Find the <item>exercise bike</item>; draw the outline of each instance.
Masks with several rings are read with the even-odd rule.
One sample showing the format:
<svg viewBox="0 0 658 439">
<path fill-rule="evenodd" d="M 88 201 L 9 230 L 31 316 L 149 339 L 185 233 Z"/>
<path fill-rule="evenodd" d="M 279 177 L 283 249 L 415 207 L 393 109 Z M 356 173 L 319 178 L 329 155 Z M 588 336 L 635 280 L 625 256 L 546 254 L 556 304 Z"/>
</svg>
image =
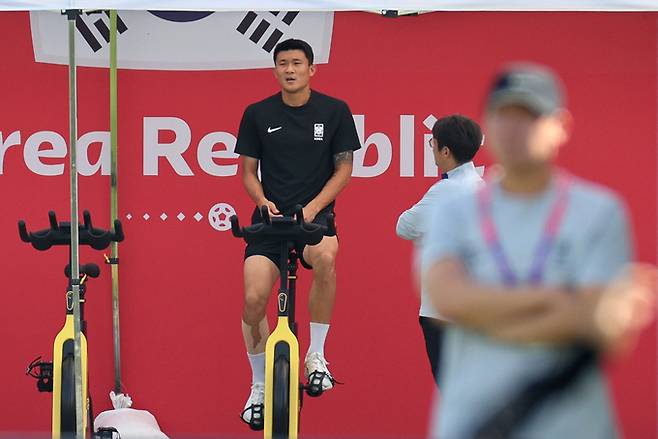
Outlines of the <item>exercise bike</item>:
<svg viewBox="0 0 658 439">
<path fill-rule="evenodd" d="M 76 412 L 74 340 L 73 281 L 79 282 L 81 343 L 80 348 L 82 371 L 83 416 L 84 430 L 94 424 L 86 418 L 93 418 L 87 383 L 87 340 L 86 335 L 87 323 L 84 319 L 84 308 L 87 279 L 99 277 L 100 271 L 98 265 L 92 263 L 81 265 L 79 271 L 81 279 L 71 279 L 71 262 L 65 268 L 65 276 L 69 278 L 66 293 L 66 317 L 64 326 L 54 339 L 53 362 L 43 362 L 40 356 L 28 366 L 27 374 L 37 379 L 37 387 L 40 392 L 53 392 L 52 411 L 52 438 L 57 439 L 64 437 L 74 437 L 76 433 Z M 25 222 L 21 220 L 18 224 L 19 234 L 22 241 L 31 244 L 36 250 L 45 251 L 54 246 L 71 246 L 71 222 L 58 222 L 54 211 L 49 211 L 50 228 L 34 232 L 28 232 Z M 78 225 L 79 245 L 87 245 L 96 250 L 102 250 L 108 247 L 111 242 L 121 242 L 124 238 L 122 226 L 119 220 L 114 221 L 114 232 L 95 228 L 92 225 L 90 213 L 86 210 L 83 215 L 84 223 Z"/>
<path fill-rule="evenodd" d="M 303 260 L 302 253 L 305 246 L 319 244 L 324 236 L 335 236 L 336 232 L 333 215 L 328 216 L 328 226 L 305 222 L 302 207 L 298 205 L 294 210 L 294 216 L 270 217 L 267 206 L 262 206 L 260 213 L 264 222 L 241 228 L 236 214 L 230 218 L 233 236 L 243 238 L 249 245 L 269 241 L 280 242 L 280 286 L 277 297 L 278 309 L 278 319 L 276 328 L 267 339 L 265 358 L 266 362 L 264 416 L 251 416 L 264 423 L 264 438 L 298 438 L 299 418 L 304 390 L 311 396 L 318 396 L 323 392 L 322 379 L 312 379 L 307 386 L 299 382 L 299 344 L 297 338 L 297 324 L 295 320 L 295 291 L 298 263 L 310 268 Z M 260 427 L 252 425 L 255 430 Z"/>
</svg>

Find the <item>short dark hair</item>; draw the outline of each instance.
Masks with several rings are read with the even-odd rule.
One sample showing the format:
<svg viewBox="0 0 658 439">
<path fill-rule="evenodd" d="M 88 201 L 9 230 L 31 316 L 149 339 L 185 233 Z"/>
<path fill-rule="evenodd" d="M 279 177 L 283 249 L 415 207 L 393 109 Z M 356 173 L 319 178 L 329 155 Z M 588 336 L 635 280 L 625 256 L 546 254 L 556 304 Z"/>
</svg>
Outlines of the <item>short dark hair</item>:
<svg viewBox="0 0 658 439">
<path fill-rule="evenodd" d="M 309 62 L 309 65 L 313 65 L 314 61 L 314 55 L 312 47 L 305 41 L 299 39 L 295 39 L 291 38 L 283 41 L 277 44 L 274 50 L 273 59 L 276 65 L 277 56 L 281 51 L 297 50 L 301 50 L 305 55 Z"/>
<path fill-rule="evenodd" d="M 437 120 L 433 127 L 432 132 L 433 137 L 437 140 L 439 149 L 444 147 L 448 147 L 458 163 L 461 164 L 471 161 L 482 144 L 482 134 L 480 126 L 474 121 L 467 117 L 457 114 L 441 118 Z"/>
</svg>

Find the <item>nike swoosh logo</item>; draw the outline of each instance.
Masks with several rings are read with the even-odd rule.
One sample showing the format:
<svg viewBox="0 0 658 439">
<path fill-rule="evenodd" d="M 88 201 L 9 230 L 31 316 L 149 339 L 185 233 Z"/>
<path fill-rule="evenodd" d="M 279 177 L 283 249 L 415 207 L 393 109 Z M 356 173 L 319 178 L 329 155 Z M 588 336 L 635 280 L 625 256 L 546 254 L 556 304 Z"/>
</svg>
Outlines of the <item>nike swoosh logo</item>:
<svg viewBox="0 0 658 439">
<path fill-rule="evenodd" d="M 268 133 L 272 133 L 281 129 L 282 129 L 282 126 L 281 126 L 274 128 L 268 127 Z"/>
</svg>

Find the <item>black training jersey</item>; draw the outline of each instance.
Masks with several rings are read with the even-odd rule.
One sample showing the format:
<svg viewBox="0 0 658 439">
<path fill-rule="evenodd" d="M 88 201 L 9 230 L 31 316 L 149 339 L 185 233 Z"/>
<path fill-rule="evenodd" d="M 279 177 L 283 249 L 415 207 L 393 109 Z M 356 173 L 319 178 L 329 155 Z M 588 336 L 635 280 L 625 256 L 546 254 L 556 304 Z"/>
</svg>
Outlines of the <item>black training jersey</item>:
<svg viewBox="0 0 658 439">
<path fill-rule="evenodd" d="M 239 154 L 255 158 L 260 160 L 261 178 L 265 197 L 276 204 L 277 208 L 283 212 L 288 212 L 297 204 L 305 205 L 317 196 L 334 173 L 333 156 L 337 153 L 356 150 L 361 147 L 352 115 L 348 105 L 342 101 L 312 90 L 309 101 L 305 105 L 298 107 L 292 107 L 285 104 L 280 93 L 247 107 L 241 121 L 235 151 Z M 333 207 L 333 201 L 329 207 Z"/>
</svg>

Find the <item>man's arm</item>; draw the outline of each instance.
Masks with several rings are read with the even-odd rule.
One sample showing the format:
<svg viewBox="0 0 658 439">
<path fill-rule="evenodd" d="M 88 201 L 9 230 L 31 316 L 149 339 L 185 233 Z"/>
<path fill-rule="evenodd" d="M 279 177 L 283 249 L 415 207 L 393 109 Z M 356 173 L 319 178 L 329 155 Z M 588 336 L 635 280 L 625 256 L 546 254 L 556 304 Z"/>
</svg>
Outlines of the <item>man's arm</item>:
<svg viewBox="0 0 658 439">
<path fill-rule="evenodd" d="M 569 343 L 588 342 L 606 349 L 614 349 L 624 344 L 624 339 L 632 336 L 643 323 L 643 316 L 652 305 L 656 292 L 655 269 L 632 265 L 620 274 L 630 258 L 625 214 L 620 205 L 613 203 L 600 213 L 599 225 L 588 227 L 588 244 L 583 255 L 579 255 L 579 264 L 573 267 L 575 275 L 570 283 L 578 289 L 523 286 L 514 288 L 481 284 L 470 277 L 460 259 L 464 246 L 463 239 L 468 210 L 463 210 L 464 203 L 450 203 L 435 207 L 422 256 L 423 283 L 438 311 L 456 324 L 506 341 L 524 343 Z"/>
<path fill-rule="evenodd" d="M 413 206 L 402 213 L 399 217 L 396 226 L 396 233 L 399 238 L 407 240 L 417 240 L 422 236 L 417 227 L 420 207 L 418 203 Z"/>
<path fill-rule="evenodd" d="M 398 219 L 396 226 L 396 233 L 398 237 L 408 240 L 416 240 L 422 237 L 426 230 L 428 218 L 431 212 L 431 208 L 439 198 L 440 188 L 439 183 L 432 186 L 422 198 L 413 206 L 402 213 Z"/>
<path fill-rule="evenodd" d="M 561 307 L 564 302 L 570 300 L 569 292 L 543 287 L 521 287 L 512 289 L 503 287 L 481 285 L 472 281 L 464 271 L 462 264 L 456 258 L 443 258 L 431 266 L 423 278 L 423 283 L 429 294 L 436 308 L 448 319 L 460 325 L 485 332 L 492 332 L 503 326 L 508 325 L 520 317 L 537 316 Z"/>
<path fill-rule="evenodd" d="M 587 287 L 573 292 L 542 287 L 520 287 L 503 291 L 498 287 L 491 287 L 478 284 L 469 279 L 460 263 L 454 259 L 444 259 L 435 263 L 426 274 L 424 281 L 434 303 L 444 316 L 461 326 L 473 329 L 508 342 L 529 343 L 568 344 L 584 342 L 609 350 L 623 349 L 654 316 L 656 291 L 656 271 L 654 267 L 634 264 L 613 281 L 605 285 Z"/>
<path fill-rule="evenodd" d="M 272 202 L 266 199 L 262 186 L 257 174 L 258 170 L 259 160 L 255 158 L 243 155 L 241 158 L 240 165 L 243 184 L 250 197 L 258 207 L 265 205 L 267 205 L 270 211 L 270 215 L 279 215 L 280 213 L 276 205 Z"/>
<path fill-rule="evenodd" d="M 656 309 L 656 288 L 658 278 L 656 268 L 649 265 L 634 263 L 626 266 L 625 270 L 611 282 L 605 285 L 583 289 L 573 296 L 572 303 L 560 312 L 556 312 L 530 319 L 521 319 L 510 326 L 502 326 L 491 334 L 506 341 L 520 343 L 534 342 L 538 340 L 557 343 L 564 342 L 587 341 L 605 351 L 615 353 L 624 352 L 634 344 L 640 332 L 653 321 Z M 571 333 L 570 328 L 575 328 L 575 332 Z M 547 338 L 546 334 L 551 334 L 552 338 Z"/>
<path fill-rule="evenodd" d="M 353 151 L 345 151 L 334 154 L 333 158 L 335 170 L 333 175 L 327 182 L 319 194 L 310 202 L 304 208 L 305 221 L 309 222 L 313 221 L 319 212 L 337 198 L 338 194 L 344 189 L 351 179 L 353 164 Z"/>
</svg>

